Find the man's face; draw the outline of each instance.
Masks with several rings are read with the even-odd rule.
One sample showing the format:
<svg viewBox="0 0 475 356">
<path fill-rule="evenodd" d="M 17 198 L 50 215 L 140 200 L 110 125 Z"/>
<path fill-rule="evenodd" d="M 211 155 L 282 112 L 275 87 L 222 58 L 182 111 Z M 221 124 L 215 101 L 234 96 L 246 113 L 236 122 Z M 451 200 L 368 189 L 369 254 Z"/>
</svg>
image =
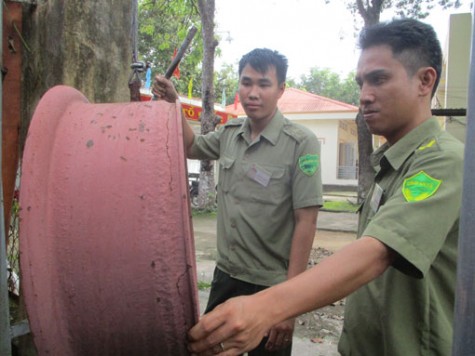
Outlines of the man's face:
<svg viewBox="0 0 475 356">
<path fill-rule="evenodd" d="M 357 67 L 356 80 L 360 88 L 360 110 L 371 133 L 384 136 L 390 144 L 393 144 L 419 124 L 417 118 L 421 105 L 418 89 L 419 84 L 418 75 L 410 76 L 401 62 L 393 56 L 391 48 L 386 45 L 377 45 L 362 51 Z"/>
<path fill-rule="evenodd" d="M 263 73 L 256 71 L 253 67 L 248 64 L 242 70 L 239 80 L 239 96 L 243 107 L 248 117 L 253 120 L 261 122 L 269 122 L 274 115 L 277 108 L 277 102 L 283 94 L 285 87 L 285 83 L 278 84 L 276 69 L 274 66 L 270 66 L 267 72 Z"/>
</svg>

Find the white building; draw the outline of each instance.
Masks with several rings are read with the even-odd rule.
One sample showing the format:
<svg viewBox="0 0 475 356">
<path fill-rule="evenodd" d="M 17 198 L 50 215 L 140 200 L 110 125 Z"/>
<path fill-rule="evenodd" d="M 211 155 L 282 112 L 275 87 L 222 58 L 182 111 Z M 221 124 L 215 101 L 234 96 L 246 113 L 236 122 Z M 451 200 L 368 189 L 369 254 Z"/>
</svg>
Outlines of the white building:
<svg viewBox="0 0 475 356">
<path fill-rule="evenodd" d="M 451 14 L 449 18 L 449 24 L 447 36 L 443 49 L 444 55 L 443 70 L 439 86 L 436 95 L 434 107 L 438 108 L 457 109 L 467 109 L 469 77 L 472 27 L 472 18 L 471 13 L 461 13 L 459 14 Z M 465 143 L 466 127 L 466 116 L 445 116 L 442 121 L 445 123 L 446 130 Z"/>
</svg>

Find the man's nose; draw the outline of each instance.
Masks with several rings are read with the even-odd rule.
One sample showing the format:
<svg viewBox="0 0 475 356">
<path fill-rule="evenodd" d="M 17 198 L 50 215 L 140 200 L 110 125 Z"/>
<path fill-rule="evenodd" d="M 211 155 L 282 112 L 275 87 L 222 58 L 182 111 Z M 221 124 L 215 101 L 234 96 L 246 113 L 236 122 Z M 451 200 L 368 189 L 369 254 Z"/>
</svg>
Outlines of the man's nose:
<svg viewBox="0 0 475 356">
<path fill-rule="evenodd" d="M 360 93 L 359 98 L 360 104 L 362 105 L 370 103 L 374 101 L 374 92 L 367 87 L 368 86 L 362 85 L 360 89 Z"/>
<path fill-rule="evenodd" d="M 259 96 L 259 87 L 255 85 L 252 85 L 249 92 L 249 98 L 253 99 L 257 99 Z"/>
</svg>

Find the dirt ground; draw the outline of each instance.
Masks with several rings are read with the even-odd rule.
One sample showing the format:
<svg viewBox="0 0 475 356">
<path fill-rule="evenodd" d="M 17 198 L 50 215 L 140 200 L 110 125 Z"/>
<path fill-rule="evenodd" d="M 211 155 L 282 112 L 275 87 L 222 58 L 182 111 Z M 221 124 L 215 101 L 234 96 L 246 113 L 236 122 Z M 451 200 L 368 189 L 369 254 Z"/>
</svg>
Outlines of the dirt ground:
<svg viewBox="0 0 475 356">
<path fill-rule="evenodd" d="M 297 318 L 294 335 L 302 339 L 309 340 L 313 343 L 320 344 L 336 344 L 340 335 L 343 321 L 344 299 L 331 305 L 312 312 L 307 313 Z M 197 256 L 198 281 L 210 282 L 212 278 L 212 272 L 216 255 L 216 223 L 214 218 L 206 217 L 193 217 L 196 258 Z M 316 234 L 309 262 L 309 268 L 318 263 L 323 259 L 355 239 L 356 233 L 319 230 Z"/>
<path fill-rule="evenodd" d="M 297 318 L 296 324 L 295 335 L 301 338 L 310 340 L 315 343 L 337 343 L 341 332 L 343 322 L 344 300 L 341 300 L 331 305 L 302 315 Z M 356 237 L 355 233 L 329 231 L 319 230 L 316 234 L 309 262 L 309 268 L 318 263 L 323 259 L 355 239 Z"/>
</svg>

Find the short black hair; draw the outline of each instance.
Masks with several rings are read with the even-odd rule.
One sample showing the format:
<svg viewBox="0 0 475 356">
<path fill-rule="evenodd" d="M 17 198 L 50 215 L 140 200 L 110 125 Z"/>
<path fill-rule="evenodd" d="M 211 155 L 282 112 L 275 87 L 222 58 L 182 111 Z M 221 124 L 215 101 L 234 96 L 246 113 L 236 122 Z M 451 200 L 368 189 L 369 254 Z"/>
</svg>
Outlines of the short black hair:
<svg viewBox="0 0 475 356">
<path fill-rule="evenodd" d="M 440 80 L 442 69 L 442 51 L 441 46 L 433 27 L 420 21 L 413 19 L 399 19 L 388 22 L 385 22 L 364 28 L 360 34 L 359 41 L 359 46 L 362 50 L 379 45 L 387 45 L 391 48 L 394 55 L 403 64 L 410 75 L 415 74 L 419 68 L 426 66 L 434 68 L 437 74 L 437 76 L 432 93 L 434 95 Z"/>
<path fill-rule="evenodd" d="M 279 84 L 285 83 L 288 65 L 288 61 L 285 56 L 276 51 L 265 48 L 257 48 L 244 55 L 241 59 L 239 63 L 239 68 L 238 73 L 240 77 L 242 72 L 242 71 L 248 63 L 252 68 L 261 73 L 267 72 L 270 66 L 274 66 L 276 69 L 277 79 Z"/>
</svg>

